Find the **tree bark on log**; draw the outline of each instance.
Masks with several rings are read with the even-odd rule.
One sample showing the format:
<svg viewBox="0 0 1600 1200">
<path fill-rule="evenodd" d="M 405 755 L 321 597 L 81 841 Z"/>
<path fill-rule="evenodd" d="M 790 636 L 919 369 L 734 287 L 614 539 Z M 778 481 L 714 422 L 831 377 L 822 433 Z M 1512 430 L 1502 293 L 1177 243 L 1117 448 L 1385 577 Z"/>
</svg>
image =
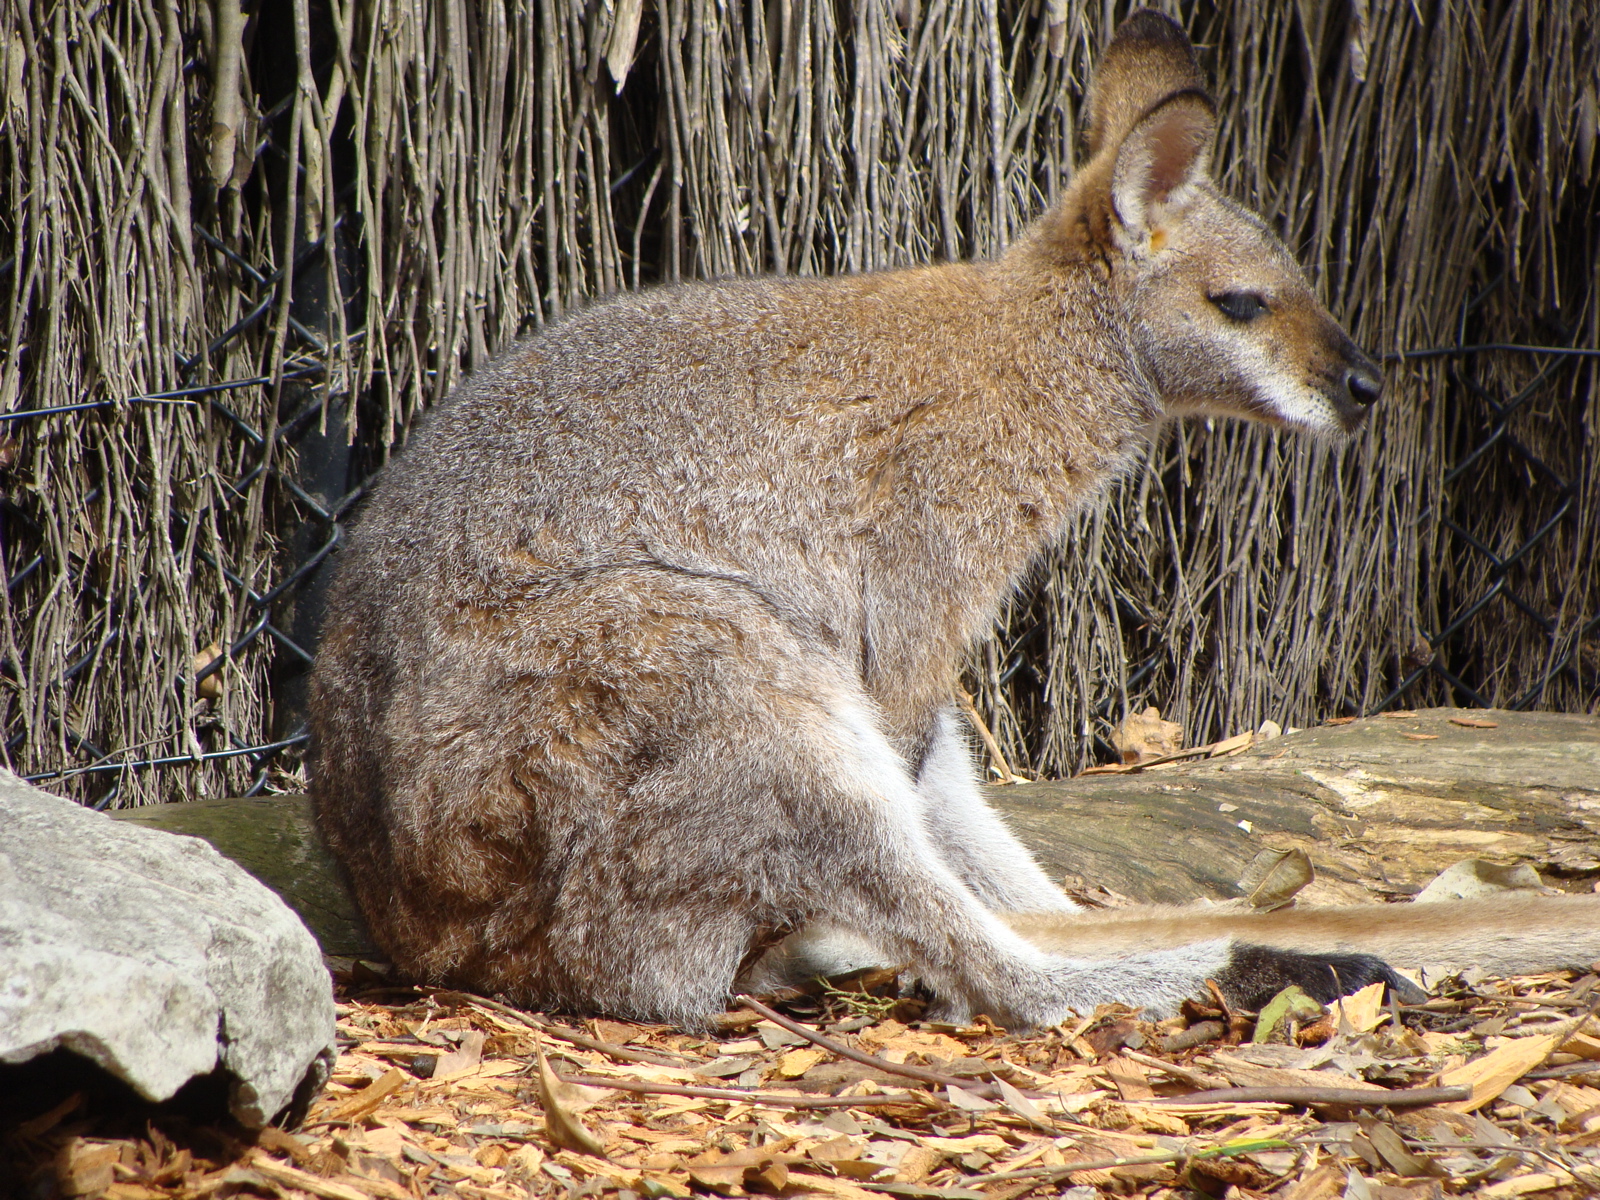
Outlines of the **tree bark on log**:
<svg viewBox="0 0 1600 1200">
<path fill-rule="evenodd" d="M 1317 879 L 1298 895 L 1300 904 L 1324 906 L 1413 896 L 1442 870 L 1466 858 L 1528 862 L 1554 887 L 1589 891 L 1600 878 L 1600 719 L 1583 715 L 1436 709 L 1328 725 L 1262 742 L 1237 755 L 1150 768 L 1133 775 L 1082 775 L 1072 780 L 988 788 L 990 799 L 1054 875 L 1151 903 L 1234 898 L 1243 869 L 1261 849 L 1303 849 L 1316 867 Z M 1463 726 L 1455 721 L 1494 722 L 1494 728 Z"/>
</svg>

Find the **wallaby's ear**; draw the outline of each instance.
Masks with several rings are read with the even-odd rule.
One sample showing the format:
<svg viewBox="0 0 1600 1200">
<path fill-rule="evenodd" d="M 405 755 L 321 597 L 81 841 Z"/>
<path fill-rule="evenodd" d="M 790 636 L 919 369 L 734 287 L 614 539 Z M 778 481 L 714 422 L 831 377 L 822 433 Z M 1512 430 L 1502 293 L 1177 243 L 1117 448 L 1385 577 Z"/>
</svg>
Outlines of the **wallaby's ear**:
<svg viewBox="0 0 1600 1200">
<path fill-rule="evenodd" d="M 1094 75 L 1088 98 L 1087 150 L 1091 156 L 1118 145 L 1147 112 L 1171 94 L 1193 90 L 1204 91 L 1205 81 L 1189 38 L 1181 26 L 1160 13 L 1147 9 L 1134 13 L 1117 30 Z"/>
<path fill-rule="evenodd" d="M 1152 225 L 1152 210 L 1168 201 L 1176 191 L 1208 175 L 1211 145 L 1217 127 L 1214 106 L 1205 92 L 1189 89 L 1167 97 L 1134 125 L 1117 150 L 1111 181 L 1111 197 L 1116 220 L 1129 232 L 1139 236 Z"/>
</svg>

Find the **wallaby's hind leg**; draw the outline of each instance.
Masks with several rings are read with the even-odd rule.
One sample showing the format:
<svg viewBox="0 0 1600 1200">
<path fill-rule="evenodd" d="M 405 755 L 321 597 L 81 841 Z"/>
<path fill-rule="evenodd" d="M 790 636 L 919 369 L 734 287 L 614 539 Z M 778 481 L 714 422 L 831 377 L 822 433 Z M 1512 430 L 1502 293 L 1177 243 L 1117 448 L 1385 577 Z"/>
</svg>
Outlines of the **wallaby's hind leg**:
<svg viewBox="0 0 1600 1200">
<path fill-rule="evenodd" d="M 953 708 L 940 712 L 918 766 L 913 787 L 929 849 L 985 908 L 1008 913 L 1068 913 L 1078 911 L 985 801 L 974 770 L 964 725 Z M 819 976 L 843 975 L 862 968 L 897 965 L 893 953 L 855 929 L 827 921 L 813 921 L 759 961 L 740 983 L 754 991 L 773 990 Z"/>
<path fill-rule="evenodd" d="M 838 683 L 809 693 L 820 710 L 804 723 L 789 719 L 781 752 L 746 754 L 746 761 L 783 761 L 786 771 L 770 785 L 786 801 L 796 828 L 795 877 L 785 885 L 804 893 L 803 919 L 824 931 L 847 931 L 883 952 L 880 961 L 908 964 L 934 991 L 946 1013 L 954 1018 L 984 1011 L 1002 1022 L 1025 1026 L 1050 1024 L 1102 1002 L 1121 1000 L 1165 1015 L 1188 996 L 1203 994 L 1205 980 L 1227 971 L 1230 947 L 1224 938 L 1148 953 L 1128 953 L 1096 962 L 1046 956 L 1010 929 L 958 875 L 919 818 L 924 803 L 900 758 L 874 723 L 869 706 Z M 748 978 L 769 983 L 784 964 L 782 952 Z"/>
<path fill-rule="evenodd" d="M 1012 1025 L 1046 1025 L 1112 1000 L 1143 1007 L 1150 1017 L 1170 1016 L 1185 998 L 1203 995 L 1207 979 L 1216 980 L 1230 1000 L 1252 1006 L 1291 982 L 1324 999 L 1380 979 L 1402 989 L 1405 983 L 1378 959 L 1358 953 L 1305 953 L 1240 943 L 1227 936 L 1206 935 L 1072 955 L 1070 938 L 1061 939 L 1070 956 L 1043 953 L 986 906 L 931 834 L 928 822 L 906 819 L 926 803 L 891 747 L 873 724 L 865 706 L 837 693 L 827 724 L 807 731 L 787 752 L 797 771 L 790 792 L 804 803 L 823 853 L 813 864 L 815 907 L 808 908 L 810 926 L 762 963 L 747 978 L 771 984 L 782 969 L 801 967 L 829 943 L 880 948 L 879 963 L 907 963 L 933 990 L 950 1019 L 983 1012 Z M 1074 917 L 1059 911 L 1044 918 L 1070 930 Z"/>
<path fill-rule="evenodd" d="M 915 789 L 924 801 L 923 820 L 934 848 L 969 889 L 990 909 L 1020 912 L 1071 912 L 1078 908 L 1047 875 L 1034 858 L 986 802 L 976 776 L 963 722 L 952 707 L 940 712 L 917 774 Z"/>
</svg>

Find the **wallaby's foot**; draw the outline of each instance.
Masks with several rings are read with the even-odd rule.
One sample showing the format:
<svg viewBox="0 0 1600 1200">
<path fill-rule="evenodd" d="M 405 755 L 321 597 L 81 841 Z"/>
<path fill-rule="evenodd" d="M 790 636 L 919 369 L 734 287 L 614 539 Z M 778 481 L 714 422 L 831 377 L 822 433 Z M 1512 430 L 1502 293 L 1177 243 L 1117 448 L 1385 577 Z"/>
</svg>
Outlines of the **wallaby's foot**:
<svg viewBox="0 0 1600 1200">
<path fill-rule="evenodd" d="M 1428 995 L 1374 955 L 1354 953 L 1307 953 L 1260 945 L 1236 943 L 1231 947 L 1228 964 L 1214 979 L 1228 1004 L 1247 1010 L 1258 1010 L 1286 987 L 1294 985 L 1323 1005 L 1382 980 L 1388 986 L 1390 996 L 1405 1004 L 1422 1003 Z"/>
</svg>

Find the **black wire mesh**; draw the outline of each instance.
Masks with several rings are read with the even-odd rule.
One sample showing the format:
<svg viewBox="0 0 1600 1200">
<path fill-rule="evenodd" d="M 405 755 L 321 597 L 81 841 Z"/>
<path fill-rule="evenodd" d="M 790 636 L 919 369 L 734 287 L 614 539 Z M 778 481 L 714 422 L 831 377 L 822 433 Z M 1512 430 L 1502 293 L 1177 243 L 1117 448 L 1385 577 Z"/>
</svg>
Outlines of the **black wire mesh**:
<svg viewBox="0 0 1600 1200">
<path fill-rule="evenodd" d="M 1397 357 L 1410 360 L 1445 357 L 1458 360 L 1452 375 L 1467 447 L 1441 478 L 1441 503 L 1418 514 L 1417 523 L 1435 527 L 1438 554 L 1468 559 L 1468 570 L 1452 572 L 1454 578 L 1476 580 L 1471 589 L 1434 587 L 1435 628 L 1424 632 L 1426 649 L 1371 711 L 1388 709 L 1416 694 L 1428 694 L 1431 679 L 1444 683 L 1454 703 L 1521 710 L 1541 704 L 1557 682 L 1569 685 L 1565 698 L 1577 708 L 1591 707 L 1600 694 L 1600 674 L 1590 641 L 1600 626 L 1600 612 L 1570 611 L 1566 591 L 1550 589 L 1550 578 L 1563 575 L 1556 558 L 1570 551 L 1591 558 L 1595 549 L 1580 535 L 1565 542 L 1557 533 L 1577 529 L 1584 468 L 1595 452 L 1581 412 L 1560 403 L 1586 359 L 1600 358 L 1600 349 L 1489 343 L 1413 351 Z M 1493 660 L 1493 646 L 1504 641 L 1506 623 L 1530 626 L 1547 648 L 1543 669 L 1508 679 Z M 1491 489 L 1478 484 L 1493 474 L 1521 476 L 1526 485 L 1524 520 L 1511 527 L 1499 520 Z M 1528 362 L 1527 378 L 1513 389 L 1481 371 L 1483 359 L 1509 356 Z M 1530 445 L 1529 429 L 1544 433 L 1545 446 Z"/>
<path fill-rule="evenodd" d="M 1600 611 L 1576 616 L 1550 607 L 1552 597 L 1528 594 L 1519 582 L 1562 526 L 1576 522 L 1576 463 L 1553 464 L 1528 444 L 1515 429 L 1515 418 L 1558 390 L 1579 359 L 1600 356 L 1600 349 L 1492 344 L 1434 348 L 1410 352 L 1402 358 L 1451 357 L 1462 363 L 1455 377 L 1476 428 L 1476 440 L 1444 476 L 1444 504 L 1416 516 L 1419 524 L 1436 523 L 1447 553 L 1474 555 L 1482 565 L 1480 590 L 1455 598 L 1440 598 L 1442 617 L 1438 630 L 1427 634 L 1427 659 L 1406 672 L 1371 711 L 1392 709 L 1420 692 L 1431 678 L 1449 686 L 1458 704 L 1527 709 L 1539 703 L 1555 679 L 1567 678 L 1581 693 L 1592 695 L 1597 686 L 1593 665 L 1583 662 L 1584 643 L 1600 628 Z M 90 404 L 4 414 L 3 420 L 44 420 L 70 410 L 117 405 L 184 402 L 208 404 L 226 419 L 236 435 L 258 452 L 258 460 L 231 485 L 236 496 L 263 471 L 292 497 L 303 522 L 300 540 L 310 551 L 287 561 L 275 583 L 263 590 L 207 558 L 240 593 L 248 618 L 224 651 L 194 674 L 198 684 L 259 639 L 271 638 L 279 657 L 278 686 L 287 688 L 311 667 L 315 647 L 286 633 L 273 615 L 326 568 L 369 481 L 364 481 L 330 503 L 308 492 L 287 469 L 262 465 L 268 438 L 217 399 L 228 391 L 271 383 L 270 377 L 256 377 Z M 301 747 L 308 737 L 301 723 L 281 739 L 249 744 L 230 733 L 230 748 L 191 754 L 142 757 L 75 740 L 79 761 L 26 776 L 30 781 L 47 782 L 79 776 L 117 776 L 130 771 L 177 769 L 216 759 L 247 757 L 253 780 L 245 795 L 263 792 L 278 757 Z M 1473 485 L 1492 455 L 1524 468 L 1543 500 L 1542 519 L 1519 541 L 1495 544 L 1474 518 Z M 1545 669 L 1508 687 L 1481 659 L 1485 628 L 1515 618 L 1535 625 L 1551 646 Z M 1474 362 L 1485 355 L 1522 355 L 1542 364 L 1527 383 L 1509 396 L 1477 380 Z M 292 445 L 314 426 L 325 400 L 313 396 L 271 436 Z M 299 359 L 287 364 L 281 378 L 292 381 L 319 377 L 322 366 Z M 1031 637 L 1010 647 L 1008 674 L 1023 666 Z M 1154 656 L 1130 670 L 1130 690 L 1158 664 Z M 37 555 L 9 578 L 13 589 L 41 565 Z M 113 804 L 120 790 L 115 783 L 93 803 L 98 809 Z M 65 684 L 87 663 L 93 652 L 68 667 L 59 682 Z"/>
<path fill-rule="evenodd" d="M 283 631 L 272 614 L 318 571 L 343 537 L 343 520 L 364 492 L 364 484 L 328 505 L 306 491 L 280 462 L 294 462 L 293 456 L 268 453 L 293 445 L 326 414 L 327 395 L 308 395 L 298 409 L 268 436 L 226 405 L 218 397 L 247 388 L 279 388 L 320 379 L 326 373 L 324 342 L 291 315 L 289 325 L 306 353 L 284 359 L 273 374 L 186 386 L 148 394 L 0 414 L 0 423 L 47 420 L 70 413 L 147 405 L 206 404 L 254 454 L 254 461 L 225 487 L 233 502 L 243 501 L 250 486 L 264 476 L 280 487 L 319 535 L 311 553 L 286 563 L 278 581 L 263 592 L 206 551 L 198 557 L 239 590 L 248 621 L 231 635 L 222 651 L 196 670 L 191 681 L 196 688 L 263 637 L 273 641 L 277 655 L 288 659 L 290 676 L 303 674 L 313 663 L 313 648 Z M 111 786 L 89 804 L 103 810 L 118 800 L 126 773 L 239 758 L 247 758 L 252 780 L 243 794 L 251 797 L 266 790 L 270 772 L 281 753 L 300 747 L 309 739 L 302 720 L 284 737 L 266 742 L 242 738 L 233 730 L 224 730 L 228 748 L 142 758 L 132 751 L 105 750 L 68 730 L 67 742 L 84 761 L 23 775 L 30 782 L 49 783 L 86 776 L 114 776 Z M 198 237 L 234 262 L 259 295 L 247 314 L 179 367 L 187 376 L 256 324 L 272 309 L 283 271 L 263 273 L 242 259 L 202 226 L 194 226 Z M 121 631 L 114 623 L 97 645 L 69 665 L 52 683 L 63 691 Z M 42 551 L 8 576 L 7 591 L 13 593 L 45 563 Z M 301 269 L 326 250 L 326 235 L 301 249 L 295 265 Z M 15 751 L 26 735 L 20 729 L 5 740 L 8 754 Z M 6 500 L 7 515 L 27 521 L 26 515 Z M 92 491 L 84 503 L 96 500 Z"/>
<path fill-rule="evenodd" d="M 429 220 L 457 219 L 425 209 L 439 197 L 417 182 L 418 212 L 393 206 L 399 183 L 390 188 L 390 209 L 369 198 L 365 209 L 352 201 L 354 166 L 331 151 L 349 132 L 336 104 L 328 115 L 327 206 L 320 236 L 297 246 L 294 210 L 276 207 L 296 171 L 309 189 L 310 176 L 292 152 L 292 98 L 317 79 L 324 88 L 336 53 L 333 39 L 313 40 L 305 64 L 273 72 L 259 45 L 253 69 L 262 111 L 249 127 L 257 165 L 252 202 L 263 212 L 256 241 L 203 221 L 190 227 L 195 243 L 227 269 L 206 278 L 238 293 L 218 334 L 198 337 L 177 356 L 176 387 L 115 399 L 89 400 L 31 408 L 25 386 L 18 410 L 0 413 L 0 433 L 104 413 L 108 419 L 155 409 L 202 409 L 216 418 L 217 435 L 231 444 L 218 504 L 271 509 L 271 542 L 278 548 L 262 577 L 222 554 L 201 550 L 189 587 L 231 591 L 229 625 L 216 633 L 215 654 L 184 672 L 166 739 L 138 744 L 141 737 L 85 737 L 116 722 L 72 726 L 65 698 L 48 718 L 52 740 L 36 736 L 46 704 L 36 705 L 34 740 L 20 759 L 15 753 L 28 736 L 8 713 L 1 736 L 11 764 L 23 763 L 37 781 L 81 781 L 73 792 L 98 808 L 138 797 L 124 796 L 125 781 L 138 773 L 183 771 L 197 764 L 245 760 L 241 789 L 253 794 L 275 785 L 294 786 L 295 751 L 306 741 L 299 713 L 318 615 L 317 592 L 374 465 L 415 410 L 447 388 L 448 381 L 523 324 L 541 319 L 533 310 L 543 303 L 547 314 L 624 276 L 621 270 L 574 271 L 551 233 L 538 230 L 533 209 L 550 202 L 554 187 L 578 188 L 588 171 L 596 194 L 582 199 L 594 212 L 570 217 L 570 239 L 633 229 L 630 273 L 635 283 L 652 255 L 675 265 L 652 272 L 669 278 L 678 274 L 678 250 L 666 253 L 664 229 L 707 245 L 730 225 L 729 214 L 711 204 L 700 214 L 693 193 L 685 216 L 676 189 L 664 215 L 656 183 L 677 188 L 678 150 L 653 123 L 660 94 L 649 90 L 649 73 L 636 69 L 631 92 L 590 132 L 582 108 L 564 134 L 552 109 L 552 136 L 569 137 L 564 175 L 555 157 L 539 176 L 549 194 L 536 203 L 532 192 L 484 201 L 518 213 L 523 225 L 489 223 L 479 234 L 502 253 L 538 241 L 546 273 L 500 271 L 522 282 L 497 303 L 483 300 L 482 280 L 454 292 L 437 284 L 438 264 L 414 242 L 433 236 Z M 1417 609 L 1425 634 L 1411 657 L 1372 669 L 1378 704 L 1318 695 L 1326 714 L 1453 700 L 1459 703 L 1590 708 L 1598 698 L 1600 610 L 1577 611 L 1600 593 L 1592 575 L 1573 587 L 1574 559 L 1593 556 L 1594 531 L 1583 523 L 1596 509 L 1592 481 L 1600 477 L 1590 426 L 1595 402 L 1582 390 L 1600 351 L 1567 345 L 1531 346 L 1462 338 L 1454 345 L 1411 351 L 1403 359 L 1446 358 L 1453 364 L 1448 394 L 1433 400 L 1449 409 L 1445 471 L 1431 490 L 1432 506 L 1413 517 L 1429 556 Z M 81 596 L 96 620 L 80 638 L 75 629 L 61 669 L 34 680 L 24 647 L 0 646 L 0 683 L 69 697 L 72 686 L 110 688 L 117 682 L 104 667 L 107 648 L 125 637 L 127 596 L 101 595 L 92 561 L 59 545 L 47 550 L 26 507 L 0 496 L 0 527 L 9 596 L 36 596 L 44 586 Z M 269 714 L 212 726 L 205 747 L 188 731 L 189 754 L 183 754 L 182 701 L 246 654 L 271 659 Z M 366 296 L 360 267 L 341 274 L 342 238 L 372 250 L 370 225 L 383 215 L 402 260 L 413 250 L 420 264 L 387 277 L 401 295 L 423 294 L 432 324 L 383 311 L 382 296 Z M 993 647 L 997 687 L 1009 689 L 1046 670 L 1046 651 L 1055 630 L 1036 619 Z M 1119 692 L 1108 687 L 1092 697 L 1096 720 L 1114 718 L 1113 708 L 1167 673 L 1153 635 L 1123 639 L 1128 661 Z M 387 358 L 368 371 L 372 386 L 344 391 L 352 345 L 364 325 L 378 347 L 411 340 L 406 365 L 387 376 Z M 1546 649 L 1540 667 L 1530 670 L 1525 653 L 1508 654 L 1511 629 L 1525 642 L 1529 633 Z M 13 286 L 28 252 L 19 239 L 0 266 L 0 285 Z M 575 158 L 580 139 L 610 131 L 619 137 L 609 175 L 594 170 L 610 162 L 604 141 Z M 743 269 L 744 259 L 711 256 L 683 274 Z M 264 330 L 282 317 L 283 333 L 276 356 L 258 353 Z M 210 366 L 248 343 L 228 372 L 236 377 L 210 382 Z M 982 249 L 976 232 L 965 243 L 947 230 L 945 253 Z M 1496 499 L 1515 491 L 1523 498 L 1515 520 L 1507 520 Z M 1382 283 L 1369 279 L 1343 298 L 1347 310 L 1364 288 L 1375 296 Z M 92 507 L 100 493 L 87 486 L 66 501 Z M 847 256 L 816 259 L 827 270 L 862 264 Z M 268 45 L 283 21 L 260 21 L 261 45 Z M 1157 625 L 1151 611 L 1129 611 L 1127 624 Z M 178 506 L 171 510 L 179 532 L 197 517 Z M 1482 325 L 1490 333 L 1535 326 L 1505 321 Z M 957 163 L 945 165 L 957 180 L 980 177 Z M 496 315 L 475 325 L 463 315 L 480 308 Z M 264 242 L 292 247 L 267 262 Z M 873 228 L 872 209 L 863 207 L 851 217 Z M 0 212 L 0 241 L 15 235 Z M 754 190 L 744 216 L 761 215 Z M 1064 70 L 1061 60 L 1040 57 L 1050 71 Z M 1530 285 L 1529 310 L 1545 304 Z M 1258 30 L 1251 26 L 1248 45 L 1259 51 Z M 386 158 L 369 167 L 369 177 L 385 170 Z M 286 19 L 290 5 L 279 5 L 270 15 Z M 618 207 L 609 216 L 599 211 L 608 199 Z M 465 222 L 451 227 L 453 237 L 464 238 Z M 471 327 L 466 333 L 445 328 L 454 321 Z M 16 360 L 0 364 L 21 379 Z M 197 36 L 188 51 L 205 58 Z M 593 85 L 597 59 L 584 67 Z M 920 246 L 912 257 L 928 258 L 930 246 Z M 768 207 L 783 197 L 763 191 Z M 346 317 L 354 334 L 337 334 Z M 487 172 L 493 156 L 473 163 Z M 1581 295 L 1571 311 L 1587 313 Z M 161 497 L 143 496 L 152 509 Z M 994 208 L 986 199 L 973 212 Z M 664 54 L 662 41 L 648 55 Z"/>
</svg>

